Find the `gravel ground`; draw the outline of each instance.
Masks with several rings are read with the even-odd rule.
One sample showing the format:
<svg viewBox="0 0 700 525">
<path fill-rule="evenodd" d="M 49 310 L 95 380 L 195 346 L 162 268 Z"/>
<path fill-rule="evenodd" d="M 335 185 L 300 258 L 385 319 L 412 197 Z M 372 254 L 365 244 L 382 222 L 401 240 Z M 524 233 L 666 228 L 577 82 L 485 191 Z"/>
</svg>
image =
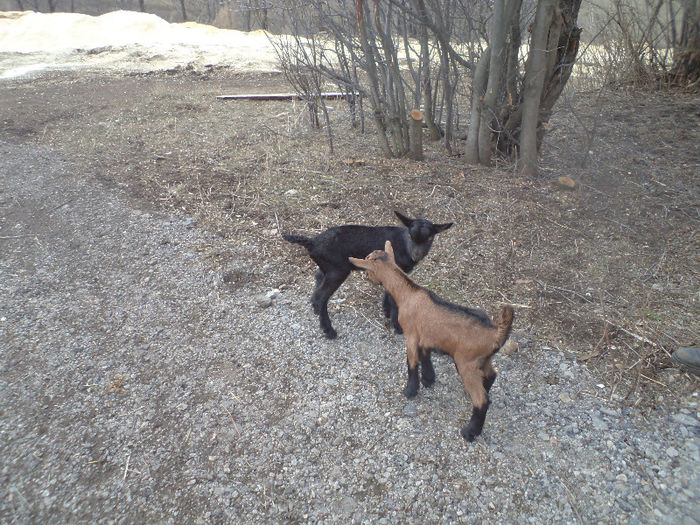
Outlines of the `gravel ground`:
<svg viewBox="0 0 700 525">
<path fill-rule="evenodd" d="M 4 523 L 160 523 L 306 522 L 345 523 L 697 523 L 700 515 L 700 426 L 698 393 L 681 399 L 661 395 L 654 406 L 628 406 L 567 353 L 545 347 L 515 328 L 519 351 L 494 359 L 499 371 L 483 435 L 468 446 L 458 433 L 470 414 L 470 405 L 449 357 L 435 357 L 437 383 L 409 402 L 400 394 L 405 382 L 404 340 L 382 326 L 378 292 L 357 275 L 340 290 L 331 315 L 341 337 L 335 341 L 323 340 L 308 302 L 308 290 L 273 290 L 265 285 L 265 267 L 284 261 L 262 259 L 263 246 L 208 236 L 192 219 L 141 210 L 120 192 L 97 182 L 99 174 L 79 174 L 59 152 L 0 142 L 0 520 Z M 233 252 L 227 269 L 216 268 L 206 254 L 212 246 Z M 355 307 L 358 292 L 377 294 L 374 309 Z M 666 381 L 673 381 L 681 372 L 668 369 Z"/>
</svg>

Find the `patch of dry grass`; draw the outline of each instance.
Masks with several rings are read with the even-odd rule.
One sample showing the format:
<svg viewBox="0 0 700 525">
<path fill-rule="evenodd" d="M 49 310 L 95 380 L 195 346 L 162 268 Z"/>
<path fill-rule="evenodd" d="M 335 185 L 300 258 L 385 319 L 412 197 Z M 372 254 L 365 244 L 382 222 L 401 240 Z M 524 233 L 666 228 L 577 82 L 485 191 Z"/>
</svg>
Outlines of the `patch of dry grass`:
<svg viewBox="0 0 700 525">
<path fill-rule="evenodd" d="M 516 334 L 544 348 L 557 348 L 587 362 L 621 399 L 631 399 L 632 392 L 690 388 L 691 383 L 667 385 L 662 374 L 676 346 L 698 344 L 698 197 L 700 99 L 679 93 L 591 94 L 563 99 L 546 138 L 541 177 L 534 181 L 514 175 L 512 166 L 502 165 L 487 169 L 464 165 L 460 158 L 447 157 L 439 144 L 428 144 L 425 162 L 381 158 L 370 132 L 362 136 L 350 127 L 343 105 L 334 101 L 335 154 L 329 154 L 324 131 L 307 129 L 305 108 L 290 102 L 217 101 L 214 96 L 268 86 L 271 91 L 284 89 L 282 77 L 214 71 L 209 75 L 46 80 L 18 85 L 13 96 L 24 103 L 12 105 L 4 124 L 15 124 L 17 134 L 72 151 L 78 164 L 127 190 L 142 205 L 197 216 L 199 224 L 221 236 L 221 245 L 210 250 L 212 264 L 225 268 L 231 257 L 265 261 L 265 282 L 273 286 L 298 286 L 306 291 L 312 283 L 312 264 L 305 255 L 280 241 L 279 230 L 313 234 L 340 223 L 394 224 L 393 209 L 439 222 L 455 221 L 455 227 L 438 238 L 430 256 L 414 273 L 414 279 L 450 300 L 484 309 L 493 315 L 503 302 L 516 305 Z M 357 284 L 360 293 L 347 296 L 350 306 L 376 309 L 376 297 Z M 572 192 L 550 184 L 559 176 L 572 177 L 579 185 Z M 46 108 L 40 93 L 50 88 L 62 104 Z M 230 278 L 238 286 L 248 277 L 233 269 Z"/>
</svg>

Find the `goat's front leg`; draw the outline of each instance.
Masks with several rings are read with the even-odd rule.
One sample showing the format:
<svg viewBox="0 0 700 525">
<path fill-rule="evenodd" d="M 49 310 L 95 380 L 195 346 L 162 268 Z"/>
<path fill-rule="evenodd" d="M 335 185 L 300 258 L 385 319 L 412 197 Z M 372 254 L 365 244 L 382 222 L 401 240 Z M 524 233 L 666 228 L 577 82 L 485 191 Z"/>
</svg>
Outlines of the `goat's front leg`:
<svg viewBox="0 0 700 525">
<path fill-rule="evenodd" d="M 421 382 L 425 387 L 429 387 L 433 385 L 435 381 L 435 374 L 431 359 L 431 353 L 430 349 L 424 348 L 420 348 L 421 368 Z"/>
<path fill-rule="evenodd" d="M 471 418 L 468 424 L 461 429 L 461 434 L 468 442 L 472 442 L 477 436 L 481 434 L 490 402 L 489 401 L 488 394 L 484 386 L 484 379 L 479 371 L 473 369 L 467 364 L 463 362 L 456 363 L 465 387 L 471 398 L 473 409 Z"/>
<path fill-rule="evenodd" d="M 404 390 L 404 395 L 408 398 L 412 398 L 416 396 L 419 388 L 419 372 L 418 368 L 419 360 L 419 351 L 417 343 L 411 338 L 407 338 L 407 355 L 408 377 L 407 385 Z"/>
</svg>

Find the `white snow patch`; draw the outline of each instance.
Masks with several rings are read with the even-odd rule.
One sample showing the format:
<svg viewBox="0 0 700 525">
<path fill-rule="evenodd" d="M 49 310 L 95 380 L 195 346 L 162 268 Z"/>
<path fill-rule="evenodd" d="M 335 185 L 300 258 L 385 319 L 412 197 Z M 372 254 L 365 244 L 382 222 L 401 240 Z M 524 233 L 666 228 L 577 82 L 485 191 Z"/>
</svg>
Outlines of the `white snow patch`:
<svg viewBox="0 0 700 525">
<path fill-rule="evenodd" d="M 234 30 L 225 30 L 193 22 L 172 24 L 152 14 L 127 11 L 116 11 L 96 17 L 71 13 L 49 13 L 21 12 L 0 12 L 0 80 L 38 74 L 50 70 L 81 69 L 142 72 L 165 70 L 177 67 L 190 67 L 197 70 L 210 66 L 227 66 L 235 69 L 273 71 L 278 70 L 277 58 L 265 33 L 258 31 L 248 33 Z"/>
</svg>

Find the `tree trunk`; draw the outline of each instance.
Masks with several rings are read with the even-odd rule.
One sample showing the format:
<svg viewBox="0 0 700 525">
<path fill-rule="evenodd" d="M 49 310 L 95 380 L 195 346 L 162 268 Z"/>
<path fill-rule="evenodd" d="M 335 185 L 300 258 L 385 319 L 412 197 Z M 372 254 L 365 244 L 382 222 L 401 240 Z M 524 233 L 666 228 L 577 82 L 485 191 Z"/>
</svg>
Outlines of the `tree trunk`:
<svg viewBox="0 0 700 525">
<path fill-rule="evenodd" d="M 697 89 L 700 78 L 700 0 L 684 0 L 683 13 L 680 38 L 674 49 L 674 64 L 671 74 L 673 81 L 682 84 L 694 84 Z"/>
<path fill-rule="evenodd" d="M 383 13 L 379 8 L 380 0 L 374 0 L 374 17 L 375 27 L 384 52 L 384 61 L 387 65 L 385 78 L 388 94 L 386 101 L 388 106 L 391 137 L 394 144 L 394 152 L 397 157 L 405 155 L 409 150 L 408 123 L 406 119 L 407 110 L 406 105 L 406 97 L 397 52 L 390 34 L 384 30 L 384 25 L 381 18 L 382 14 L 386 14 L 387 20 L 386 27 L 391 28 L 391 5 L 387 8 L 387 12 Z"/>
<path fill-rule="evenodd" d="M 479 144 L 478 140 L 479 136 L 478 132 L 482 113 L 483 99 L 485 93 L 488 73 L 488 65 L 490 61 L 490 49 L 486 49 L 478 62 L 472 82 L 472 99 L 471 116 L 467 136 L 465 151 L 465 162 L 472 164 L 479 164 Z"/>
<path fill-rule="evenodd" d="M 365 57 L 367 69 L 368 79 L 370 87 L 369 91 L 371 104 L 372 104 L 374 120 L 379 134 L 380 146 L 385 156 L 390 157 L 394 156 L 393 152 L 388 142 L 386 125 L 383 112 L 381 108 L 381 101 L 382 99 L 379 88 L 379 81 L 376 66 L 376 60 L 372 49 L 369 44 L 366 26 L 364 16 L 364 0 L 356 0 L 356 14 L 358 25 L 358 29 L 360 44 Z"/>
<path fill-rule="evenodd" d="M 499 113 L 497 105 L 504 69 L 505 27 L 504 8 L 505 0 L 495 0 L 492 16 L 490 36 L 490 59 L 486 89 L 481 109 L 478 136 L 478 153 L 479 163 L 490 166 L 492 153 L 492 130 L 499 126 L 494 125 L 495 118 Z"/>
<path fill-rule="evenodd" d="M 145 12 L 145 0 L 139 0 L 139 11 L 141 12 Z"/>
<path fill-rule="evenodd" d="M 432 90 L 432 85 L 429 74 L 427 74 L 423 87 L 423 96 L 425 112 L 425 121 L 429 132 L 429 136 L 432 141 L 438 141 L 442 136 L 441 130 L 435 122 L 434 108 L 434 104 Z"/>
<path fill-rule="evenodd" d="M 411 121 L 410 124 L 410 146 L 409 157 L 414 160 L 418 161 L 423 160 L 422 130 L 423 115 L 419 109 L 415 109 L 410 112 Z"/>
<path fill-rule="evenodd" d="M 538 150 L 544 135 L 544 130 L 551 116 L 555 103 L 559 98 L 572 72 L 579 46 L 581 29 L 576 26 L 576 20 L 581 0 L 561 0 L 555 16 L 551 19 L 547 47 L 547 66 L 538 114 L 537 137 Z M 510 155 L 514 153 L 520 141 L 520 136 L 523 112 L 522 104 L 518 104 L 503 116 L 503 132 L 499 136 L 498 149 L 502 154 Z"/>
<path fill-rule="evenodd" d="M 544 82 L 548 69 L 548 38 L 555 10 L 556 0 L 541 0 L 538 4 L 535 19 L 532 30 L 532 36 L 524 83 L 524 88 L 522 108 L 522 126 L 520 136 L 520 169 L 523 174 L 534 176 L 537 172 L 537 160 L 538 148 L 537 131 L 539 120 L 539 112 Z"/>
<path fill-rule="evenodd" d="M 266 31 L 268 31 L 269 27 L 268 14 L 268 9 L 267 7 L 263 7 L 262 12 L 262 19 L 261 28 Z"/>
<path fill-rule="evenodd" d="M 424 0 L 416 0 L 415 5 L 420 17 L 420 22 L 418 30 L 420 37 L 420 47 L 421 51 L 420 55 L 421 71 L 421 88 L 424 104 L 424 119 L 429 131 L 430 140 L 437 141 L 443 136 L 435 121 L 435 117 L 433 111 L 434 107 L 432 89 L 430 63 L 430 52 L 426 9 Z"/>
<path fill-rule="evenodd" d="M 185 0 L 180 0 L 180 3 L 182 18 L 185 23 L 188 20 L 185 6 Z"/>
</svg>

